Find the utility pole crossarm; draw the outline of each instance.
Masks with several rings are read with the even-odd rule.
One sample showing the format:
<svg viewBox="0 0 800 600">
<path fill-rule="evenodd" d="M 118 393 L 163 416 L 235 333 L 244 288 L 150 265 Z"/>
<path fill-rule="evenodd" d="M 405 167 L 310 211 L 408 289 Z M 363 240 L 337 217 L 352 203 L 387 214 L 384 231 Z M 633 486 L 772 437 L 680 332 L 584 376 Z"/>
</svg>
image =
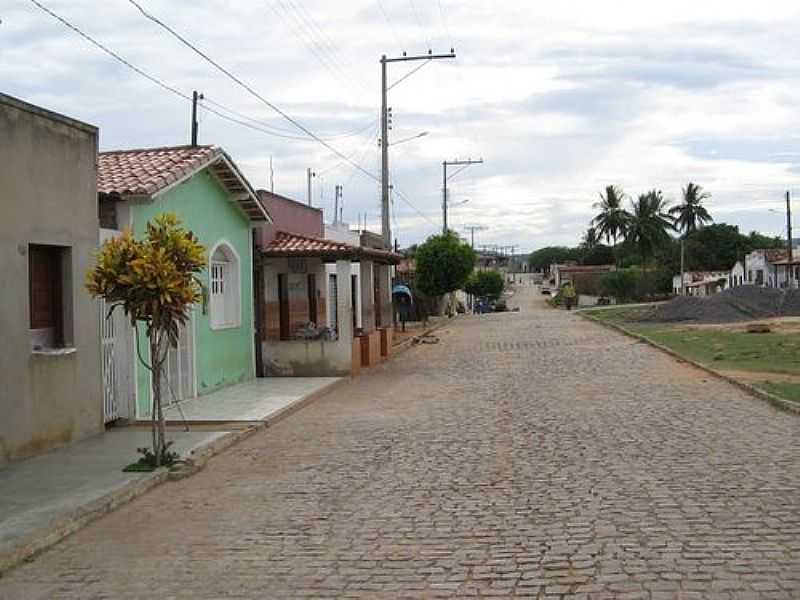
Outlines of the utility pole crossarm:
<svg viewBox="0 0 800 600">
<path fill-rule="evenodd" d="M 448 230 L 447 217 L 448 202 L 447 189 L 447 182 L 449 178 L 447 175 L 447 166 L 458 166 L 460 165 L 466 168 L 470 165 L 484 163 L 482 158 L 478 160 L 474 160 L 470 159 L 466 160 L 443 161 L 443 187 L 442 191 L 443 195 L 442 199 L 443 221 L 443 228 L 442 233 L 446 235 Z M 456 173 L 460 172 L 463 169 L 459 169 Z M 456 174 L 452 174 L 451 177 Z"/>
</svg>

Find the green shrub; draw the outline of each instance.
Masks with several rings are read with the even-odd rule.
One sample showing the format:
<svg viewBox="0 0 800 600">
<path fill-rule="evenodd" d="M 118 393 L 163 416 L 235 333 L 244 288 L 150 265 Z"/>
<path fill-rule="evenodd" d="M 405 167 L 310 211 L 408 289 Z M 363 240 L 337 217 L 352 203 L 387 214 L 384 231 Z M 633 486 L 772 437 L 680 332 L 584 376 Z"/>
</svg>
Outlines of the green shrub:
<svg viewBox="0 0 800 600">
<path fill-rule="evenodd" d="M 668 270 L 663 268 L 649 269 L 644 269 L 637 267 L 631 267 L 622 269 L 603 275 L 600 280 L 600 289 L 601 295 L 610 296 L 616 298 L 618 302 L 633 302 L 650 300 L 669 293 L 671 288 L 671 276 Z"/>
<path fill-rule="evenodd" d="M 501 295 L 505 286 L 504 278 L 498 271 L 476 271 L 471 274 L 465 285 L 464 290 L 468 293 L 478 297 L 486 296 L 491 300 L 497 300 Z"/>
</svg>

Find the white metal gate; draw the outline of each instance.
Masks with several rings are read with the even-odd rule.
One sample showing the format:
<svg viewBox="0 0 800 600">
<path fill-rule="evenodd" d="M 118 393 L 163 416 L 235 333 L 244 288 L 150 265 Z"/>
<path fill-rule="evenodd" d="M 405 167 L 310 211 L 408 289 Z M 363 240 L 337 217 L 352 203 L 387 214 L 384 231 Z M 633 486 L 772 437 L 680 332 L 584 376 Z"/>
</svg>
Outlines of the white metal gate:
<svg viewBox="0 0 800 600">
<path fill-rule="evenodd" d="M 108 423 L 119 418 L 120 393 L 120 381 L 116 348 L 117 344 L 117 323 L 116 314 L 107 319 L 108 307 L 104 301 L 100 300 L 100 317 L 102 364 L 103 406 L 104 423 Z"/>
</svg>

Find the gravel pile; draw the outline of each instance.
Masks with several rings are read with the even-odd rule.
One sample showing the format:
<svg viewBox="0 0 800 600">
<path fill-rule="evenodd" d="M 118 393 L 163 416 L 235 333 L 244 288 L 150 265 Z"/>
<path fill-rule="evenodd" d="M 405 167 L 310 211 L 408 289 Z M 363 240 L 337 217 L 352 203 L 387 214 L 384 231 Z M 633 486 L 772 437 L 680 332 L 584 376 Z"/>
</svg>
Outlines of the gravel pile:
<svg viewBox="0 0 800 600">
<path fill-rule="evenodd" d="M 664 322 L 680 322 L 685 321 L 703 323 L 721 323 L 743 321 L 783 316 L 800 316 L 800 290 L 792 290 L 788 292 L 772 288 L 765 288 L 747 285 L 729 289 L 709 297 L 678 297 L 658 307 L 642 319 L 643 321 Z"/>
</svg>

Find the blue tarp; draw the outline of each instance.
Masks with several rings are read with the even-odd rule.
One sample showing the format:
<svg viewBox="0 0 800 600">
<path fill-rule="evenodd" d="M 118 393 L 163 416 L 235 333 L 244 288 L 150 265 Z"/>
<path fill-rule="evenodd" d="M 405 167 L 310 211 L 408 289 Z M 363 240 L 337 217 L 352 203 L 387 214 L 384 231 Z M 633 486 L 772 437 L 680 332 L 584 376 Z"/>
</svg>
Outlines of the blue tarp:
<svg viewBox="0 0 800 600">
<path fill-rule="evenodd" d="M 413 302 L 413 295 L 409 287 L 405 285 L 401 284 L 397 284 L 393 287 L 392 294 L 396 294 L 407 295 Z"/>
</svg>

